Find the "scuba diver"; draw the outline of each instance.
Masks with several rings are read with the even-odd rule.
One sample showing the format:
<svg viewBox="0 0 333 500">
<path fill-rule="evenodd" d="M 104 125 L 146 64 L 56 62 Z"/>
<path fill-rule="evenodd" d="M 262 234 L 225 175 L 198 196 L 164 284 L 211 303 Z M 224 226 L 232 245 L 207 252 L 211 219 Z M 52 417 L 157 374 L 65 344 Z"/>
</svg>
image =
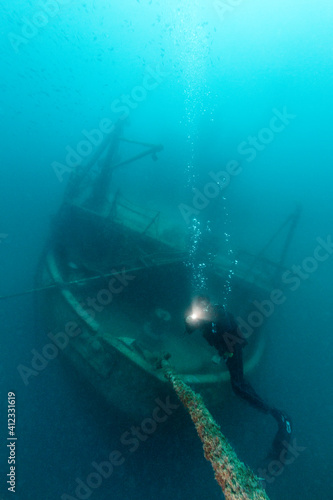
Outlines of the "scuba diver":
<svg viewBox="0 0 333 500">
<path fill-rule="evenodd" d="M 255 391 L 250 384 L 244 378 L 242 349 L 247 343 L 240 331 L 232 314 L 226 311 L 224 307 L 220 305 L 212 305 L 207 297 L 202 296 L 195 298 L 191 313 L 186 316 L 185 324 L 187 333 L 192 333 L 196 330 L 201 330 L 204 337 L 211 346 L 215 347 L 219 355 L 226 363 L 230 376 L 232 388 L 235 394 L 263 413 L 272 415 L 279 427 L 273 442 L 270 458 L 274 458 L 279 457 L 281 452 L 285 449 L 291 438 L 292 426 L 290 417 L 284 412 L 268 405 Z"/>
</svg>

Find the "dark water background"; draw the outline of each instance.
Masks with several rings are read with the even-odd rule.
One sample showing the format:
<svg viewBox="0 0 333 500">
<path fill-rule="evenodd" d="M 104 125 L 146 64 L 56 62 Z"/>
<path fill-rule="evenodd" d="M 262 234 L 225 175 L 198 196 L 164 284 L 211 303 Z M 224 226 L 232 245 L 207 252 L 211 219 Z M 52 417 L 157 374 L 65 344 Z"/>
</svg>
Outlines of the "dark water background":
<svg viewBox="0 0 333 500">
<path fill-rule="evenodd" d="M 314 254 L 318 236 L 325 240 L 332 235 L 332 138 L 333 8 L 330 2 L 245 0 L 241 2 L 128 0 L 111 2 L 93 1 L 37 1 L 3 0 L 0 7 L 1 47 L 0 115 L 1 159 L 0 294 L 5 295 L 32 288 L 35 270 L 53 217 L 60 204 L 68 174 L 58 181 L 53 162 L 65 164 L 66 146 L 74 148 L 85 138 L 82 131 L 96 129 L 104 117 L 114 122 L 128 114 L 126 135 L 135 139 L 165 145 L 158 163 L 146 163 L 117 172 L 117 181 L 129 198 L 146 202 L 151 209 L 160 206 L 184 225 L 178 204 L 191 204 L 193 187 L 203 191 L 211 171 L 220 172 L 230 160 L 238 160 L 242 169 L 225 190 L 197 215 L 205 225 L 208 218 L 217 238 L 224 241 L 226 231 L 231 234 L 226 246 L 235 253 L 242 249 L 258 253 L 297 204 L 302 206 L 301 218 L 287 257 L 286 266 L 301 265 Z M 7 491 L 6 408 L 8 390 L 17 393 L 17 500 L 60 499 L 64 493 L 74 496 L 76 478 L 84 479 L 93 471 L 91 463 L 105 461 L 112 450 L 118 449 L 121 433 L 140 422 L 128 421 L 109 409 L 56 359 L 25 388 L 16 366 L 29 363 L 32 348 L 42 348 L 34 318 L 33 299 L 30 295 L 0 301 L 1 337 L 0 499 L 15 497 Z M 258 392 L 293 416 L 296 444 L 305 449 L 266 486 L 270 499 L 333 499 L 329 477 L 332 458 L 332 281 L 333 261 L 331 255 L 292 291 L 289 284 L 285 302 L 269 317 L 269 344 L 259 369 L 250 377 Z M 90 496 L 97 499 L 183 499 L 222 498 L 192 427 L 178 428 L 180 408 L 159 428 Z M 256 470 L 274 431 L 266 419 L 230 394 L 215 415 L 240 457 Z M 292 115 L 282 130 L 273 134 L 253 159 L 237 148 L 251 136 L 269 137 L 261 130 L 269 126 L 275 110 Z M 119 101 L 129 94 L 137 99 L 119 110 Z M 149 74 L 150 89 L 142 93 L 142 84 Z"/>
</svg>

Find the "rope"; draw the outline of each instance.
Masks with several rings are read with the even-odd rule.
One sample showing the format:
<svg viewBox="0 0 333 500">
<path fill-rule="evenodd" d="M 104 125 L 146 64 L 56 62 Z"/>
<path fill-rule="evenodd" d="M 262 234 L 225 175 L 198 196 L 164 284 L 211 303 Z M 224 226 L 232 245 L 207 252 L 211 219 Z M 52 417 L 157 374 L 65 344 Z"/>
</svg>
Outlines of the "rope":
<svg viewBox="0 0 333 500">
<path fill-rule="evenodd" d="M 222 489 L 226 500 L 270 500 L 261 485 L 259 480 L 250 469 L 241 462 L 225 437 L 221 432 L 220 428 L 206 407 L 201 396 L 197 394 L 176 374 L 167 361 L 163 360 L 162 366 L 165 377 L 170 381 L 178 397 L 188 411 L 195 426 L 198 434 L 203 444 L 204 454 L 205 458 L 210 461 L 215 472 L 215 478 Z"/>
<path fill-rule="evenodd" d="M 80 285 L 88 282 L 101 280 L 121 274 L 125 271 L 127 273 L 135 272 L 147 269 L 147 267 L 157 267 L 160 265 L 165 265 L 169 263 L 174 263 L 181 262 L 183 258 L 184 254 L 180 252 L 172 258 L 164 258 L 159 254 L 148 254 L 146 258 L 153 258 L 152 263 L 145 264 L 142 266 L 137 266 L 130 268 L 125 267 L 121 270 L 101 275 L 101 274 L 94 276 L 86 278 L 82 278 L 65 282 L 58 282 L 52 283 L 48 285 L 10 294 L 0 296 L 0 301 L 2 300 L 14 298 L 26 295 L 58 288 L 60 287 L 64 288 L 69 287 L 73 285 Z M 160 260 L 157 259 L 158 256 Z"/>
</svg>

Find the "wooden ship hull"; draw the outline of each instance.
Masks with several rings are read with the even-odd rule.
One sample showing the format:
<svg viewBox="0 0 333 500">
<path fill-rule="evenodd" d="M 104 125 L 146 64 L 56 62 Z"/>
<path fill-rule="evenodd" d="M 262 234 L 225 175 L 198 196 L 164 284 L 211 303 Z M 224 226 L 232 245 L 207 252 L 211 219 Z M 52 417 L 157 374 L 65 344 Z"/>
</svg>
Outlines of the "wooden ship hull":
<svg viewBox="0 0 333 500">
<path fill-rule="evenodd" d="M 191 300 L 191 293 L 185 236 L 168 221 L 164 225 L 161 215 L 137 208 L 116 192 L 105 196 L 101 203 L 101 190 L 110 192 L 112 183 L 110 172 L 125 162 L 109 167 L 120 139 L 115 132 L 113 139 L 103 146 L 94 159 L 71 179 L 64 200 L 52 228 L 51 235 L 37 271 L 37 287 L 45 291 L 38 294 L 38 306 L 43 318 L 45 331 L 45 342 L 49 342 L 49 331 L 55 336 L 60 331 L 63 344 L 60 349 L 67 363 L 74 367 L 109 404 L 134 418 L 149 416 L 156 405 L 156 398 L 162 399 L 171 391 L 157 363 L 167 352 L 170 356 L 170 362 L 183 379 L 201 393 L 209 405 L 221 400 L 225 388 L 229 386 L 229 376 L 223 361 L 218 365 L 211 360 L 217 353 L 205 341 L 200 333 L 189 335 L 185 333 L 184 314 Z M 235 271 L 229 309 L 244 318 L 251 309 L 251 300 L 266 298 L 270 287 L 261 274 L 254 278 L 240 262 Z M 256 368 L 264 351 L 265 343 L 265 329 L 257 328 L 244 351 L 244 368 L 247 373 Z M 217 256 L 207 271 L 210 290 L 220 290 L 227 277 L 231 263 L 222 256 Z M 145 155 L 136 155 L 128 161 L 132 162 L 149 154 L 154 157 L 161 147 L 145 144 Z M 103 168 L 93 179 L 89 178 L 92 167 L 100 157 L 104 158 Z"/>
</svg>

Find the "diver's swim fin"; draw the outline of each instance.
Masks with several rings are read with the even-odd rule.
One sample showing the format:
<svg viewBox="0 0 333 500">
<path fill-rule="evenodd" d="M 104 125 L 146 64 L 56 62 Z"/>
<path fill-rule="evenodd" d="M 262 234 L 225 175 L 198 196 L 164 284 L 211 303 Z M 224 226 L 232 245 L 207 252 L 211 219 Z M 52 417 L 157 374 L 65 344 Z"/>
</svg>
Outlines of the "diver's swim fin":
<svg viewBox="0 0 333 500">
<path fill-rule="evenodd" d="M 279 459 L 281 452 L 287 449 L 291 439 L 292 429 L 292 425 L 291 418 L 284 412 L 274 409 L 271 412 L 272 415 L 276 420 L 278 424 L 278 430 L 275 436 L 274 440 L 272 444 L 272 449 L 269 455 L 270 457 Z"/>
</svg>

